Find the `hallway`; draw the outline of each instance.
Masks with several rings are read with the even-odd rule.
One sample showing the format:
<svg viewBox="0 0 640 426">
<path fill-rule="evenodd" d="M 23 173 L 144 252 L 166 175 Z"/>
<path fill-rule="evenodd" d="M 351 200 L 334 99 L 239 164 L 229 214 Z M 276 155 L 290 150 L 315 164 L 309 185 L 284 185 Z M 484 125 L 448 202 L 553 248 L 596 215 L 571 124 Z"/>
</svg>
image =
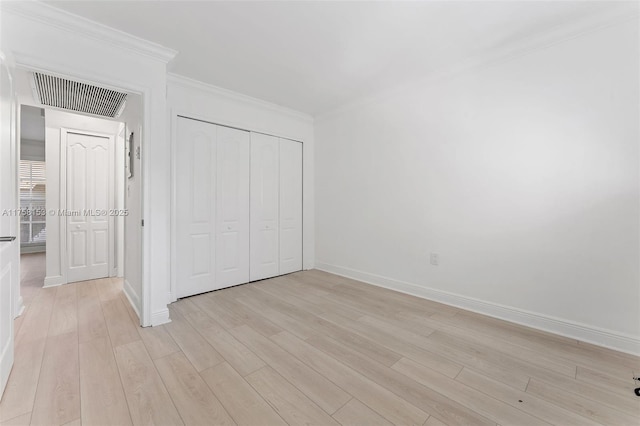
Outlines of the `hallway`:
<svg viewBox="0 0 640 426">
<path fill-rule="evenodd" d="M 14 333 L 17 334 L 24 318 L 26 311 L 35 297 L 42 288 L 46 272 L 46 253 L 29 253 L 21 255 L 21 263 L 20 267 L 21 271 L 20 277 L 21 287 L 21 295 L 23 298 L 23 304 L 26 308 L 24 314 L 17 318 L 14 324 Z"/>
<path fill-rule="evenodd" d="M 137 326 L 138 320 L 121 290 L 122 280 L 110 278 L 74 283 L 52 288 L 42 288 L 45 272 L 45 253 L 21 255 L 21 289 L 26 310 L 15 322 L 16 350 L 15 363 L 0 408 L 0 421 L 3 425 L 62 424 L 80 420 L 81 405 L 91 424 L 129 424 L 130 420 L 113 354 L 109 337 L 120 342 L 140 339 L 137 330 L 145 331 Z M 126 418 L 121 420 L 110 416 L 118 414 L 117 407 L 125 408 Z"/>
</svg>

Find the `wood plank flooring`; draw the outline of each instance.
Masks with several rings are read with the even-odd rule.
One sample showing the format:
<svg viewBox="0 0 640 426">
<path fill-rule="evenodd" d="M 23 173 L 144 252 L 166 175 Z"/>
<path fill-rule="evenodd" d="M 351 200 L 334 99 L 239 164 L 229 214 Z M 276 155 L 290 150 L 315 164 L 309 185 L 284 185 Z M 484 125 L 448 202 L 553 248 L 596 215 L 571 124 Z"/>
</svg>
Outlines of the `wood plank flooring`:
<svg viewBox="0 0 640 426">
<path fill-rule="evenodd" d="M 307 271 L 187 298 L 170 305 L 172 323 L 152 328 L 140 328 L 123 292 L 120 279 L 100 279 L 43 290 L 44 255 L 24 255 L 23 259 L 22 290 L 27 310 L 16 322 L 16 362 L 0 407 L 1 425 L 235 425 L 496 425 L 637 425 L 640 417 L 640 399 L 634 395 L 632 375 L 640 373 L 640 358 L 513 324 L 315 270 Z"/>
</svg>

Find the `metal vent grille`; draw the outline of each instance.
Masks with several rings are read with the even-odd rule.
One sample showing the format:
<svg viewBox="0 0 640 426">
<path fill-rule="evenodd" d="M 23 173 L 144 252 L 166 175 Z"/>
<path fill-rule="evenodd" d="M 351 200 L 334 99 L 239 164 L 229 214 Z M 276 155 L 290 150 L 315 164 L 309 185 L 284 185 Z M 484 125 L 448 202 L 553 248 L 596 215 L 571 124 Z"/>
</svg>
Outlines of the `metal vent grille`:
<svg viewBox="0 0 640 426">
<path fill-rule="evenodd" d="M 34 91 L 39 101 L 44 105 L 80 112 L 101 116 L 115 118 L 119 116 L 124 108 L 126 100 L 127 94 L 120 92 L 95 86 L 88 84 L 39 73 L 34 71 Z"/>
</svg>

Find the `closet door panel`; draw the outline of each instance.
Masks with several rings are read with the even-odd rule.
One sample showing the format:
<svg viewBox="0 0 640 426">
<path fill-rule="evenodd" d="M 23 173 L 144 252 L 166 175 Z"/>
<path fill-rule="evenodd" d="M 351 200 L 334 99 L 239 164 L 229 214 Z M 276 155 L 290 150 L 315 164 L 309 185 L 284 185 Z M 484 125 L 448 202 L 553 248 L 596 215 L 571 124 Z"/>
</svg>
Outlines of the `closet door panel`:
<svg viewBox="0 0 640 426">
<path fill-rule="evenodd" d="M 280 138 L 280 163 L 279 180 L 280 186 L 279 209 L 279 274 L 285 274 L 301 270 L 302 264 L 302 143 Z"/>
<path fill-rule="evenodd" d="M 215 169 L 216 159 L 216 126 L 188 119 L 177 118 L 177 139 L 178 147 L 176 161 L 176 208 L 177 220 L 176 237 L 177 297 L 184 297 L 215 289 L 216 258 L 215 253 L 215 221 L 216 177 Z"/>
<path fill-rule="evenodd" d="M 216 287 L 221 288 L 249 282 L 249 211 L 250 149 L 250 139 L 249 132 L 218 126 L 217 141 L 217 161 L 216 165 L 217 173 L 217 219 L 216 226 L 217 232 Z"/>
<path fill-rule="evenodd" d="M 251 195 L 250 212 L 251 218 L 250 277 L 252 281 L 276 276 L 279 272 L 279 237 L 278 233 L 279 207 L 279 140 L 275 137 L 255 133 L 251 133 Z"/>
</svg>

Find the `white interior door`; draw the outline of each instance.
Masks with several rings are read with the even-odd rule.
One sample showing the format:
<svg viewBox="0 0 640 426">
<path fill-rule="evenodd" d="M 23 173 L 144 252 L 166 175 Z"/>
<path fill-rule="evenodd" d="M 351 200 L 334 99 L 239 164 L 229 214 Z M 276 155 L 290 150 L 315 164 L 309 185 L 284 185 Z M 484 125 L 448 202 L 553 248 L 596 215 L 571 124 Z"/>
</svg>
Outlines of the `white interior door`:
<svg viewBox="0 0 640 426">
<path fill-rule="evenodd" d="M 176 227 L 176 250 L 177 272 L 176 296 L 180 298 L 209 291 L 215 289 L 216 261 L 216 237 L 215 232 L 216 202 L 216 150 L 217 126 L 202 122 L 178 117 L 177 124 L 176 187 L 176 212 L 177 216 Z"/>
<path fill-rule="evenodd" d="M 217 152 L 216 171 L 217 175 L 216 198 L 217 211 L 216 230 L 216 267 L 217 265 L 215 288 L 222 288 L 249 282 L 249 187 L 250 165 L 250 137 L 248 132 L 217 125 Z"/>
<path fill-rule="evenodd" d="M 279 208 L 279 274 L 285 274 L 301 270 L 302 266 L 302 151 L 302 143 L 280 138 L 279 181 L 280 185 Z"/>
<path fill-rule="evenodd" d="M 67 282 L 73 282 L 108 277 L 110 272 L 110 220 L 112 216 L 108 213 L 112 206 L 111 180 L 113 176 L 112 149 L 113 149 L 112 138 L 80 133 L 66 132 L 67 149 L 66 164 L 66 200 Z"/>
<path fill-rule="evenodd" d="M 18 207 L 17 198 L 17 176 L 16 172 L 17 162 L 15 99 L 13 95 L 14 90 L 11 70 L 4 55 L 0 51 L 0 212 L 8 212 L 0 215 L 0 251 L 0 399 L 7 383 L 14 360 L 14 330 L 13 326 L 16 306 L 16 299 L 19 293 L 19 241 L 17 237 L 17 211 Z"/>
<path fill-rule="evenodd" d="M 275 137 L 251 132 L 251 191 L 250 213 L 251 219 L 250 268 L 250 277 L 252 281 L 272 277 L 279 274 L 279 234 L 278 230 L 279 194 L 279 140 Z"/>
</svg>

